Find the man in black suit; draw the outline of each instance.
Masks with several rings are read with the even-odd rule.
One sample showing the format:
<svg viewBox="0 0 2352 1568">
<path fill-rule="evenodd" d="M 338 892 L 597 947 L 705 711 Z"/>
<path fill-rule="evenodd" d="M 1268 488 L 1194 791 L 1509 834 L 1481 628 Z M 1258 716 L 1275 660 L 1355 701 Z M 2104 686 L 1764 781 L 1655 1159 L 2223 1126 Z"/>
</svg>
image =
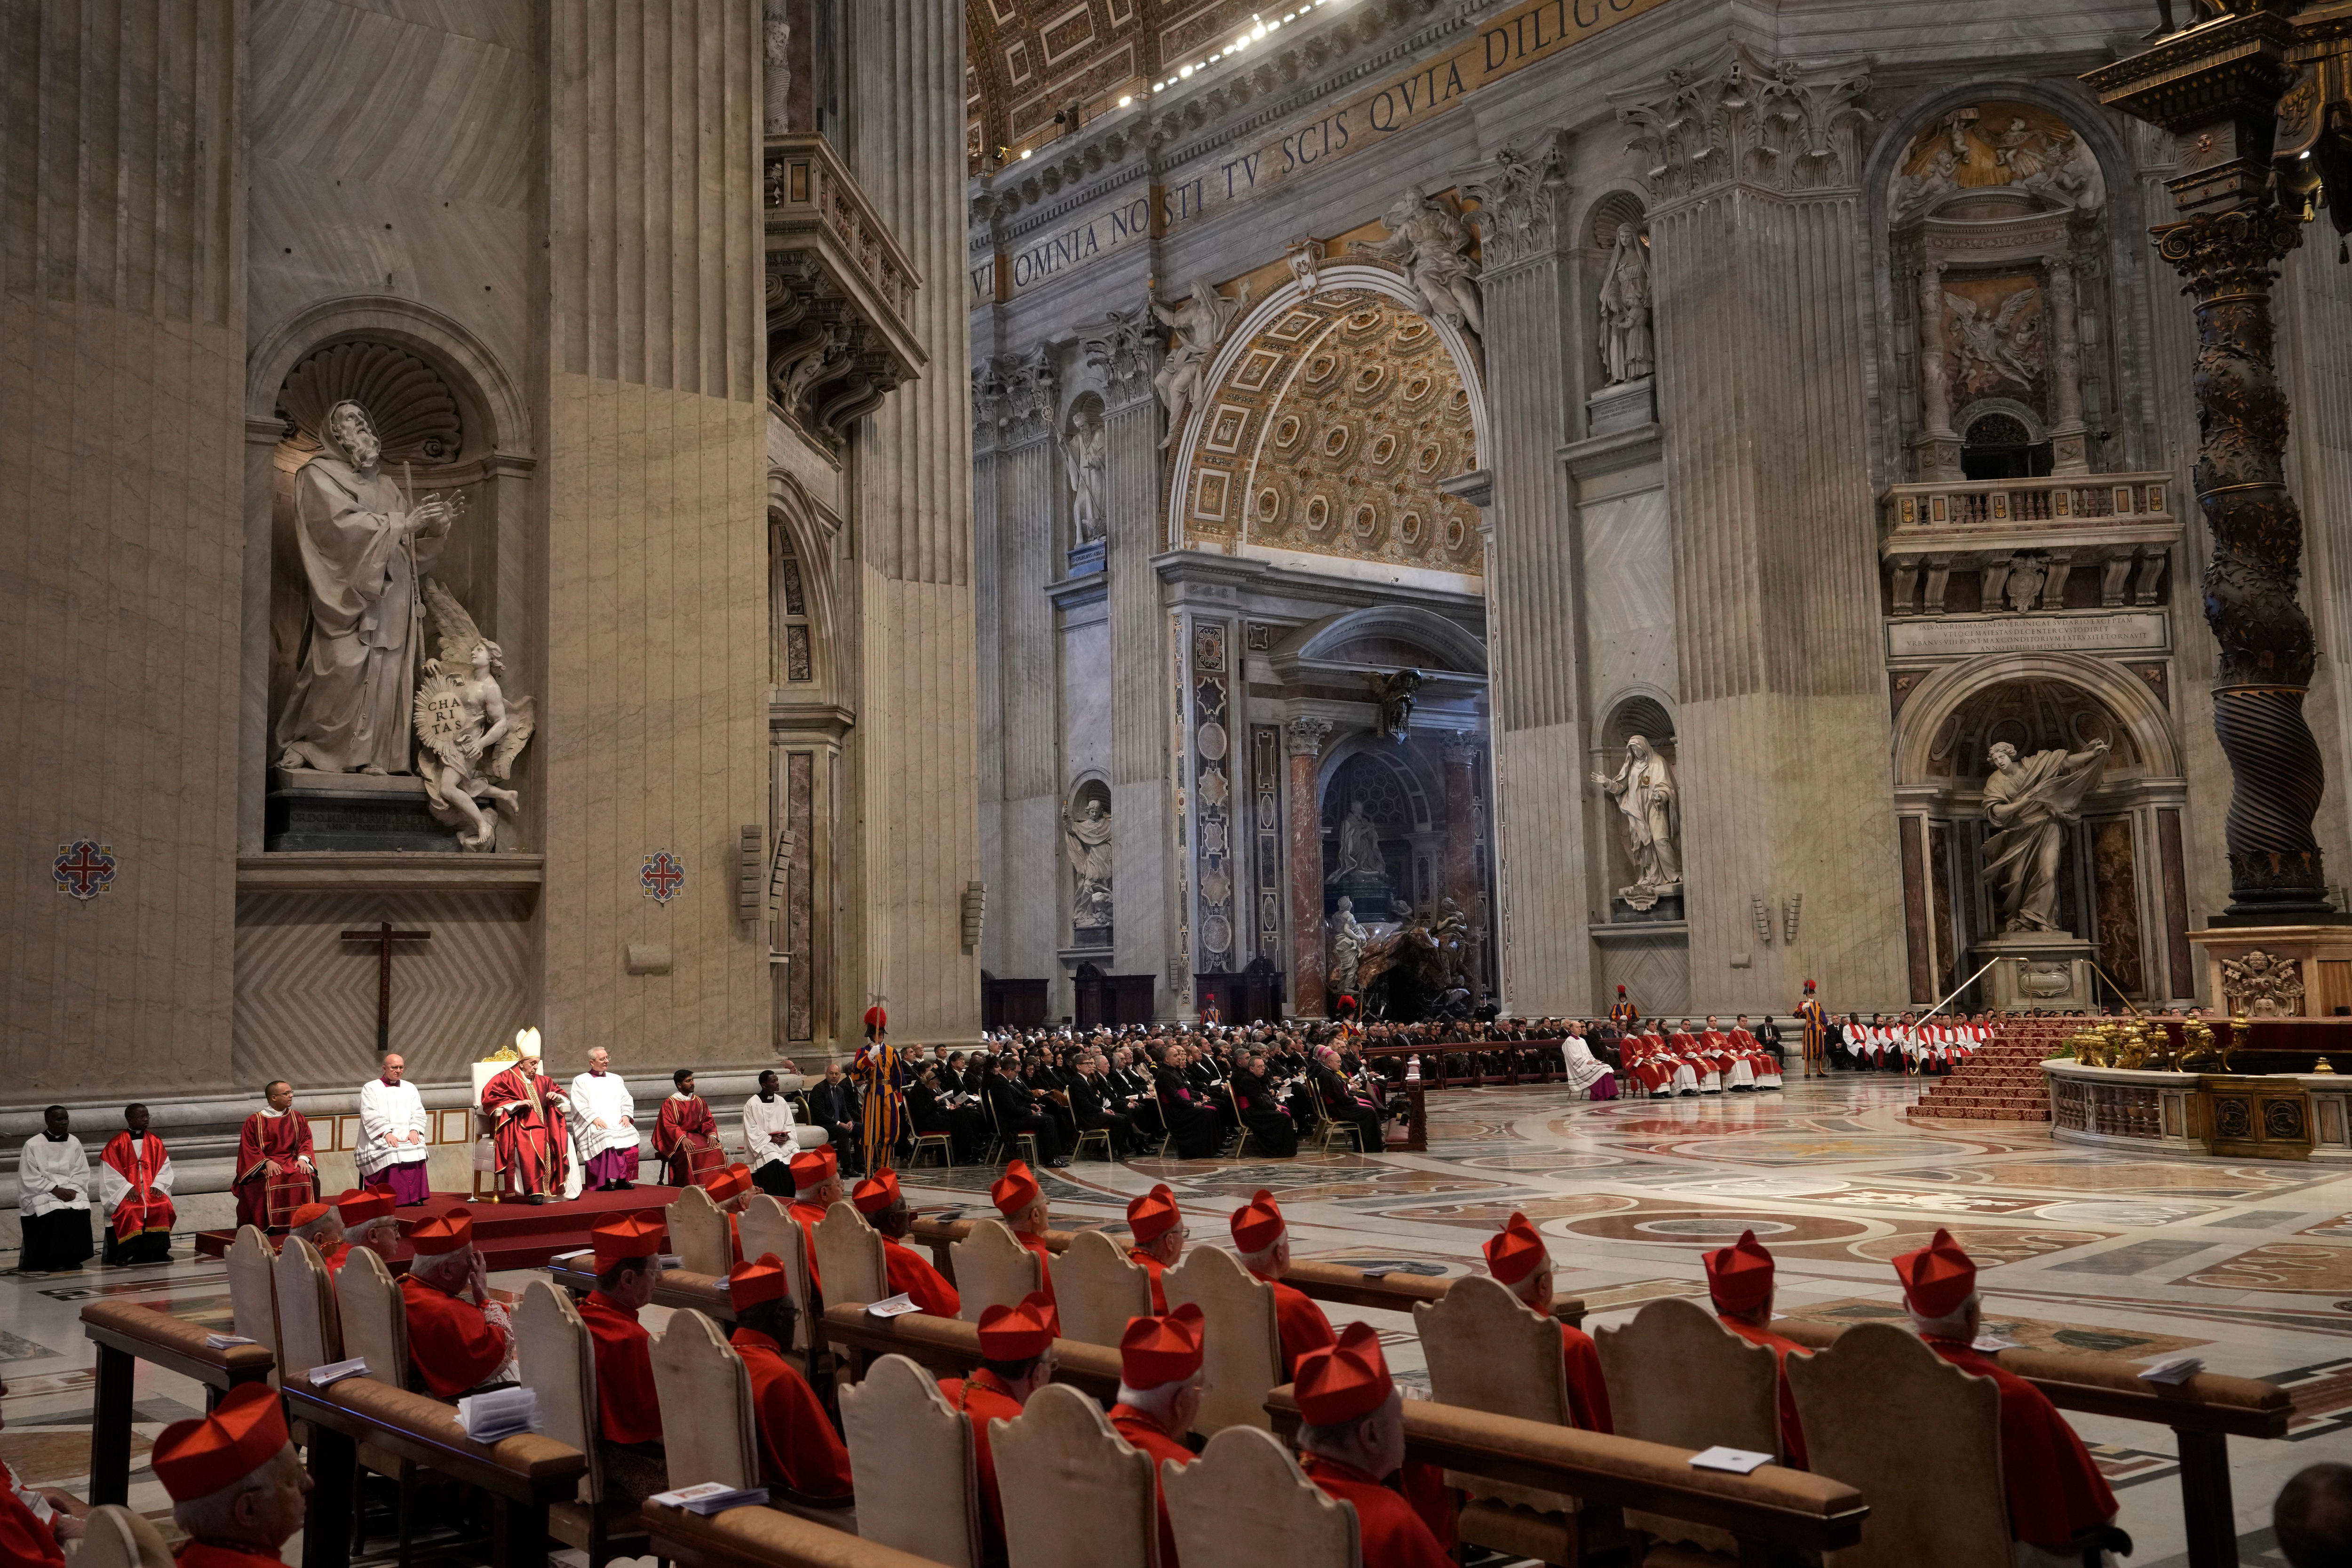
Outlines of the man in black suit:
<svg viewBox="0 0 2352 1568">
<path fill-rule="evenodd" d="M 1013 1076 L 1003 1057 L 991 1057 L 985 1091 L 1002 1133 L 1008 1141 L 1024 1132 L 1035 1138 L 1040 1164 L 1057 1168 L 1068 1166 L 1069 1161 L 1061 1152 L 1059 1135 L 1054 1121 L 1038 1104 L 1033 1092 Z"/>
<path fill-rule="evenodd" d="M 1134 1149 L 1137 1140 L 1131 1116 L 1116 1108 L 1101 1058 L 1089 1054 L 1079 1058 L 1069 1089 L 1071 1110 L 1076 1126 L 1081 1132 L 1099 1129 L 1108 1130 L 1114 1159 L 1125 1159 Z"/>
<path fill-rule="evenodd" d="M 845 1079 L 838 1063 L 828 1063 L 823 1080 L 806 1090 L 812 1120 L 825 1130 L 832 1146 L 838 1151 L 842 1171 L 862 1170 L 863 1163 L 859 1129 L 860 1116 L 855 1088 Z"/>
</svg>

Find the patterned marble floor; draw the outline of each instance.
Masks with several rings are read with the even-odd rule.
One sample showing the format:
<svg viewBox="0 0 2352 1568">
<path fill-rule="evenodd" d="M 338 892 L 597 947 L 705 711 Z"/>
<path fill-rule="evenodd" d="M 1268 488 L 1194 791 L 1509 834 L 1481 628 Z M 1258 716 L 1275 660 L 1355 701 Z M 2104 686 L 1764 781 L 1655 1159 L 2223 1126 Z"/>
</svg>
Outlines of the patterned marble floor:
<svg viewBox="0 0 2352 1568">
<path fill-rule="evenodd" d="M 1591 1105 L 1541 1088 L 1457 1090 L 1433 1095 L 1427 1154 L 1078 1166 L 1043 1174 L 1060 1226 L 1118 1223 L 1129 1197 L 1164 1179 L 1179 1193 L 1196 1242 L 1227 1242 L 1226 1215 L 1263 1185 L 1284 1203 L 1300 1256 L 1451 1276 L 1473 1269 L 1481 1240 L 1517 1207 L 1548 1234 L 1565 1290 L 1584 1296 L 1598 1324 L 1622 1321 L 1650 1299 L 1705 1293 L 1698 1255 L 1751 1226 L 1779 1258 L 1780 1310 L 1847 1321 L 1900 1314 L 1890 1258 L 1947 1226 L 1979 1261 L 1991 1325 L 2021 1342 L 2147 1359 L 2187 1350 L 2214 1371 L 2277 1380 L 2293 1390 L 2299 1414 L 2288 1440 L 2231 1445 L 2244 1562 L 2279 1563 L 2266 1529 L 2272 1499 L 2287 1476 L 2318 1458 L 2352 1459 L 2352 1166 L 2155 1161 L 2056 1144 L 2039 1125 L 1907 1121 L 1902 1111 L 1916 1091 L 1881 1079 L 1837 1078 L 1765 1095 Z M 0 1453 L 22 1476 L 79 1490 L 86 1480 L 91 1350 L 75 1319 L 82 1300 L 120 1294 L 226 1328 L 229 1304 L 221 1264 L 182 1260 L 163 1268 L 88 1271 L 77 1280 L 0 1278 L 0 1375 L 7 1379 Z M 2170 1433 L 2138 1424 L 2074 1416 L 2117 1490 L 2140 1566 L 2184 1563 Z M 143 1458 L 154 1430 L 201 1407 L 199 1389 L 142 1363 L 132 1506 L 164 1507 Z M 910 1173 L 909 1195 L 927 1211 L 985 1211 L 988 1172 L 961 1168 Z M 1380 1326 L 1402 1376 L 1422 1375 L 1407 1319 L 1341 1310 Z M 530 1275 L 499 1275 L 494 1285 L 519 1290 Z"/>
</svg>

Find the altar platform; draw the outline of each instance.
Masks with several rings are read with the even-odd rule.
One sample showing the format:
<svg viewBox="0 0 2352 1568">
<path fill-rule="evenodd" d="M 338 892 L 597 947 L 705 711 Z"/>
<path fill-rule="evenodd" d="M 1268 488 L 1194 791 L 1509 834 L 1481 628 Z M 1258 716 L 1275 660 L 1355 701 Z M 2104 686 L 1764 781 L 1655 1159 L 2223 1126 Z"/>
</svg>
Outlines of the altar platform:
<svg viewBox="0 0 2352 1568">
<path fill-rule="evenodd" d="M 591 1226 L 606 1215 L 666 1206 L 678 1195 L 679 1188 L 640 1183 L 629 1191 L 584 1193 L 577 1199 L 538 1205 L 477 1200 L 457 1193 L 433 1193 L 424 1203 L 394 1210 L 404 1235 L 421 1221 L 462 1206 L 472 1215 L 476 1245 L 490 1271 L 539 1268 L 558 1254 L 591 1245 Z M 223 1258 L 235 1237 L 234 1228 L 196 1232 L 194 1249 L 200 1258 Z M 404 1240 L 394 1261 L 394 1272 L 404 1271 L 409 1253 Z"/>
</svg>

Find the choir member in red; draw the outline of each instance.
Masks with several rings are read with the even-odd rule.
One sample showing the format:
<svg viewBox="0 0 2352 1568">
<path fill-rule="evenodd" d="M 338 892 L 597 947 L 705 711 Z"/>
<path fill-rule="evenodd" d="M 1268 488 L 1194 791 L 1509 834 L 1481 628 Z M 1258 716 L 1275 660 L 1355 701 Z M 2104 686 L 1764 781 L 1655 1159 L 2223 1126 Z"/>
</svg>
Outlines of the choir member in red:
<svg viewBox="0 0 2352 1568">
<path fill-rule="evenodd" d="M 1196 1456 L 1182 1441 L 1198 1415 L 1202 1393 L 1203 1321 L 1200 1306 L 1187 1302 L 1174 1312 L 1130 1319 L 1120 1342 L 1121 1376 L 1116 1402 L 1108 1414 L 1111 1424 L 1124 1439 L 1150 1457 L 1158 1498 L 1160 1568 L 1177 1568 L 1175 1544 L 1162 1486 L 1161 1461 L 1188 1465 Z"/>
<path fill-rule="evenodd" d="M 677 1187 L 702 1184 L 723 1169 L 726 1162 L 714 1115 L 707 1102 L 695 1092 L 693 1071 L 680 1068 L 674 1074 L 675 1091 L 663 1101 L 654 1136 L 655 1155 L 665 1163 L 667 1184 Z"/>
<path fill-rule="evenodd" d="M 1554 1267 L 1546 1247 L 1521 1213 L 1513 1213 L 1504 1229 L 1483 1245 L 1490 1273 L 1539 1316 L 1549 1316 L 1553 1300 Z M 1570 1413 L 1575 1425 L 1582 1429 L 1612 1434 L 1613 1426 L 1607 1389 L 1593 1341 L 1580 1330 L 1563 1323 L 1560 1327 Z"/>
<path fill-rule="evenodd" d="M 1260 1189 L 1249 1204 L 1231 1215 L 1231 1231 L 1239 1251 L 1239 1259 L 1251 1274 L 1273 1286 L 1275 1296 L 1285 1379 L 1295 1379 L 1300 1360 L 1307 1352 L 1335 1343 L 1332 1327 L 1319 1307 L 1304 1294 L 1281 1281 L 1291 1262 L 1286 1224 L 1269 1190 Z"/>
<path fill-rule="evenodd" d="M 1038 1258 L 1042 1297 L 1051 1310 L 1055 1300 L 1051 1273 L 1052 1252 L 1045 1238 L 1051 1207 L 1027 1163 L 1015 1159 L 1009 1163 L 1003 1174 L 991 1185 L 990 1197 L 1017 1242 Z M 1059 1330 L 1057 1310 L 1053 1311 L 1048 1323 L 1056 1335 Z"/>
<path fill-rule="evenodd" d="M 754 1189 L 751 1172 L 747 1164 L 737 1163 L 729 1166 L 708 1183 L 706 1190 L 712 1202 L 726 1216 L 730 1231 L 730 1252 L 729 1261 L 730 1266 L 743 1261 L 740 1226 L 740 1214 Z"/>
<path fill-rule="evenodd" d="M 150 1110 L 142 1103 L 132 1103 L 125 1108 L 125 1129 L 113 1135 L 102 1148 L 98 1176 L 100 1200 L 109 1223 L 103 1261 L 109 1264 L 134 1265 L 167 1261 L 176 1212 L 170 1195 L 174 1175 L 172 1162 L 162 1140 L 150 1131 Z"/>
<path fill-rule="evenodd" d="M 786 1213 L 802 1228 L 805 1240 L 805 1263 L 813 1290 L 821 1300 L 822 1283 L 819 1275 L 814 1233 L 815 1226 L 823 1222 L 832 1204 L 845 1195 L 838 1173 L 836 1152 L 830 1144 L 797 1154 L 789 1163 L 796 1194 Z"/>
<path fill-rule="evenodd" d="M 472 1244 L 472 1223 L 468 1212 L 460 1205 L 418 1223 L 409 1237 L 415 1252 L 409 1270 L 398 1279 L 405 1309 L 407 1339 L 413 1375 L 436 1397 L 448 1400 L 500 1379 L 512 1359 L 512 1331 L 508 1309 L 489 1297 L 484 1261 Z"/>
<path fill-rule="evenodd" d="M 318 1252 L 331 1277 L 348 1260 L 350 1247 L 340 1208 L 331 1201 L 308 1204 L 293 1212 L 287 1239 L 307 1240 Z M 389 1205 L 389 1194 L 383 1199 Z"/>
<path fill-rule="evenodd" d="M 172 1423 L 158 1435 L 150 1452 L 152 1472 L 172 1500 L 173 1521 L 192 1538 L 176 1553 L 177 1568 L 286 1568 L 279 1554 L 285 1542 L 303 1528 L 311 1480 L 292 1446 L 278 1391 L 263 1382 L 233 1388 L 205 1417 Z"/>
<path fill-rule="evenodd" d="M 501 1194 L 539 1204 L 562 1197 L 567 1184 L 569 1163 L 565 1119 L 571 1105 L 557 1085 L 541 1071 L 541 1058 L 527 1047 L 518 1060 L 491 1078 L 484 1087 L 480 1101 L 482 1110 L 493 1119 L 494 1141 Z"/>
<path fill-rule="evenodd" d="M 661 1413 L 650 1362 L 650 1335 L 639 1321 L 639 1310 L 650 1301 L 660 1273 L 667 1223 L 660 1209 L 611 1215 L 593 1224 L 591 1232 L 596 1277 L 594 1289 L 579 1301 L 580 1313 L 593 1338 L 597 1393 L 599 1455 L 607 1494 L 634 1504 L 667 1489 Z"/>
<path fill-rule="evenodd" d="M 2076 1536 L 2112 1524 L 2117 1511 L 2117 1501 L 2078 1436 L 2044 1394 L 1972 1347 L 1981 1329 L 1981 1303 L 1975 1288 L 1976 1266 L 1940 1227 L 1928 1247 L 1894 1258 L 1915 1330 L 1941 1358 L 1970 1373 L 1993 1379 L 2000 1394 L 2001 1466 L 2013 1538 L 2051 1555 L 2045 1561 L 2079 1561 L 2081 1552 L 2060 1556 Z"/>
<path fill-rule="evenodd" d="M 278 1079 L 266 1086 L 266 1108 L 248 1116 L 241 1130 L 234 1190 L 236 1200 L 236 1226 L 253 1225 L 267 1231 L 283 1231 L 294 1209 L 318 1197 L 312 1133 L 303 1115 L 292 1109 L 293 1091 L 287 1080 Z"/>
<path fill-rule="evenodd" d="M 973 1433 L 976 1467 L 981 1489 L 987 1557 L 997 1563 L 1005 1555 L 1003 1512 L 988 1433 L 990 1419 L 1016 1417 L 1030 1396 L 1052 1379 L 1055 1363 L 1051 1302 L 1038 1291 L 1015 1307 L 993 1306 L 984 1310 L 976 1331 L 982 1361 L 967 1378 L 942 1378 L 940 1389 L 951 1406 L 967 1415 Z"/>
<path fill-rule="evenodd" d="M 839 1499 L 851 1494 L 852 1478 L 847 1450 L 814 1393 L 784 1356 L 795 1332 L 796 1308 L 790 1299 L 786 1266 L 774 1254 L 764 1254 L 757 1259 L 734 1265 L 727 1281 L 735 1326 L 730 1342 L 742 1357 L 751 1384 L 763 1484 L 807 1498 Z"/>
<path fill-rule="evenodd" d="M 333 1200 L 347 1243 L 338 1258 L 330 1262 L 330 1272 L 339 1272 L 354 1249 L 363 1247 L 375 1253 L 389 1267 L 395 1261 L 401 1246 L 401 1234 L 394 1214 L 394 1204 L 391 1193 L 379 1189 L 359 1189 L 341 1194 Z"/>
<path fill-rule="evenodd" d="M 1793 1342 L 1770 1331 L 1776 1264 L 1748 1229 L 1734 1246 L 1706 1253 L 1704 1259 L 1710 1297 L 1722 1325 L 1738 1336 L 1773 1351 L 1780 1372 L 1779 1400 L 1782 1463 L 1796 1469 L 1809 1467 L 1793 1392 L 1785 1373 L 1788 1355 L 1811 1353 Z"/>
<path fill-rule="evenodd" d="M 11 1564 L 42 1564 L 60 1568 L 65 1564 L 64 1543 L 82 1539 L 87 1507 L 59 1489 L 32 1487 L 20 1481 L 5 1461 L 0 1461 L 0 1563 Z M 6 1397 L 7 1384 L 0 1381 L 0 1401 Z"/>
<path fill-rule="evenodd" d="M 1131 1201 L 1127 1211 L 1133 1240 L 1128 1258 L 1145 1268 L 1150 1276 L 1150 1299 L 1155 1314 L 1168 1311 L 1161 1274 L 1179 1261 L 1187 1236 L 1187 1229 L 1172 1190 L 1163 1183 Z"/>
<path fill-rule="evenodd" d="M 1416 1508 L 1385 1482 L 1403 1468 L 1405 1449 L 1401 1393 L 1394 1385 L 1380 1348 L 1378 1331 L 1366 1323 L 1351 1323 L 1335 1343 L 1310 1351 L 1300 1358 L 1294 1387 L 1303 1423 L 1297 1436 L 1306 1474 L 1329 1496 L 1353 1505 L 1358 1514 L 1361 1568 L 1447 1568 L 1452 1561 Z"/>
<path fill-rule="evenodd" d="M 950 1319 L 960 1315 L 960 1293 L 930 1263 L 901 1241 L 911 1226 L 913 1212 L 902 1195 L 895 1172 L 886 1170 L 879 1176 L 860 1182 L 851 1194 L 854 1205 L 883 1237 L 887 1289 L 892 1294 L 907 1294 L 924 1313 Z"/>
</svg>

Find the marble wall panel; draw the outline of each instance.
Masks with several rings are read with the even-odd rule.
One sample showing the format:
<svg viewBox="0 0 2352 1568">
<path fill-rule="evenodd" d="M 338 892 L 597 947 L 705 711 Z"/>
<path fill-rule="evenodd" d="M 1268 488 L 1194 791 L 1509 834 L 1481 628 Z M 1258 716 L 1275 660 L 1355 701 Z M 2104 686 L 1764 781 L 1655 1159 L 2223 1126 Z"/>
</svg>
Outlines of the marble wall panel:
<svg viewBox="0 0 2352 1568">
<path fill-rule="evenodd" d="M 1609 703 L 1636 688 L 1671 694 L 1676 690 L 1678 622 L 1675 594 L 1672 533 L 1664 489 L 1654 485 L 1584 504 L 1578 509 L 1589 628 L 1588 653 L 1589 685 L 1595 705 Z"/>
<path fill-rule="evenodd" d="M 1089 772 L 1107 772 L 1111 761 L 1111 644 L 1108 621 L 1099 618 L 1068 627 L 1064 634 L 1062 656 L 1062 724 L 1063 767 L 1066 783 Z"/>
<path fill-rule="evenodd" d="M 228 1083 L 241 537 L 244 202 L 242 6 L 230 0 L 188 0 L 160 14 L 147 0 L 92 0 L 78 6 L 16 5 L 0 13 L 0 734 L 5 734 L 0 839 L 11 873 L 0 881 L 0 1058 L 10 1064 L 8 1098 L 41 1100 L 134 1081 L 167 1091 Z M 106 890 L 85 901 L 58 890 L 50 871 L 62 845 L 85 837 L 111 851 L 117 869 Z"/>
</svg>

